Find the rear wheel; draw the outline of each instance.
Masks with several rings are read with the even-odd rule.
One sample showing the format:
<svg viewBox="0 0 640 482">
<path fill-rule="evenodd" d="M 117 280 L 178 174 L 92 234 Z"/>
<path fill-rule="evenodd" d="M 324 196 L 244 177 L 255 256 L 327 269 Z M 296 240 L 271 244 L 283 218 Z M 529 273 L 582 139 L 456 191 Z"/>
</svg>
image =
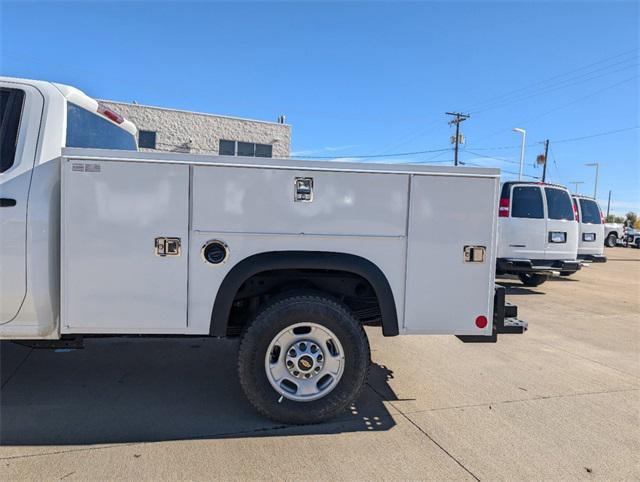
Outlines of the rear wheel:
<svg viewBox="0 0 640 482">
<path fill-rule="evenodd" d="M 300 424 L 321 422 L 340 413 L 357 398 L 364 386 L 370 361 L 370 354 L 368 341 L 362 327 L 345 306 L 327 297 L 320 295 L 290 295 L 271 303 L 257 315 L 243 335 L 240 347 L 238 368 L 241 386 L 252 405 L 262 414 L 279 422 Z"/>
<path fill-rule="evenodd" d="M 617 235 L 614 233 L 612 233 L 608 235 L 605 241 L 605 245 L 610 248 L 615 247 L 617 242 Z"/>
<path fill-rule="evenodd" d="M 521 281 L 525 286 L 534 287 L 538 286 L 547 281 L 548 275 L 537 273 L 521 273 L 518 275 Z"/>
</svg>

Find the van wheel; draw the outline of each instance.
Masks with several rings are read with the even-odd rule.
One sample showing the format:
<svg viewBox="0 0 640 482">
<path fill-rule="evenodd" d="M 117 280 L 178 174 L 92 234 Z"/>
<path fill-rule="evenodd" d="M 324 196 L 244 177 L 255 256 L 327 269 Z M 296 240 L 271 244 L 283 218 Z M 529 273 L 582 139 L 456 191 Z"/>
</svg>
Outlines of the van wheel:
<svg viewBox="0 0 640 482">
<path fill-rule="evenodd" d="M 611 248 L 616 246 L 617 238 L 616 234 L 612 233 L 606 238 L 606 242 L 605 243 L 607 247 Z"/>
<path fill-rule="evenodd" d="M 345 410 L 359 395 L 364 387 L 370 362 L 370 350 L 366 335 L 361 325 L 344 305 L 322 295 L 290 295 L 274 301 L 259 312 L 243 334 L 239 350 L 238 369 L 241 386 L 250 403 L 262 414 L 278 422 L 296 424 L 317 423 L 333 417 Z"/>
<path fill-rule="evenodd" d="M 521 281 L 525 286 L 534 287 L 538 286 L 547 281 L 548 275 L 536 273 L 521 273 L 518 275 Z"/>
</svg>

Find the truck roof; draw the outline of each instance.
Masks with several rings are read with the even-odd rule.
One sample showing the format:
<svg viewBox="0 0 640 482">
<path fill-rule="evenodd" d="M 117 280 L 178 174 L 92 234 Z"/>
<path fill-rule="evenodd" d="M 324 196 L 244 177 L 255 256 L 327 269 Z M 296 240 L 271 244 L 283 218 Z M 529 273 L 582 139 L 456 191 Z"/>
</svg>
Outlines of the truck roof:
<svg viewBox="0 0 640 482">
<path fill-rule="evenodd" d="M 126 131 L 135 136 L 137 132 L 136 126 L 130 121 L 121 117 L 123 122 L 116 122 L 111 118 L 101 114 L 98 110 L 100 103 L 77 88 L 68 85 L 46 81 L 30 79 L 26 79 L 0 76 L 1 81 L 9 83 L 24 84 L 32 86 L 37 89 L 46 97 L 58 95 L 62 95 L 66 100 L 92 112 L 96 113 Z"/>
<path fill-rule="evenodd" d="M 77 159 L 125 160 L 144 162 L 204 165 L 216 165 L 242 167 L 266 167 L 292 170 L 319 171 L 338 171 L 401 174 L 418 174 L 447 175 L 469 177 L 499 177 L 500 169 L 469 167 L 439 166 L 420 164 L 392 164 L 325 161 L 309 160 L 297 160 L 285 158 L 265 158 L 177 153 L 169 152 L 144 152 L 75 148 L 65 148 L 62 153 L 64 157 Z"/>
</svg>

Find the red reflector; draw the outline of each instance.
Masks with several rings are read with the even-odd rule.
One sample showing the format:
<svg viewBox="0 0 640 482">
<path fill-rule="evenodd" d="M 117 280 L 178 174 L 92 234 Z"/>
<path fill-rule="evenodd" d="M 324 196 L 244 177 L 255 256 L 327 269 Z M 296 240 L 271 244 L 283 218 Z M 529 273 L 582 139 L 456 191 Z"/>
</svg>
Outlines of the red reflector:
<svg viewBox="0 0 640 482">
<path fill-rule="evenodd" d="M 100 114 L 106 117 L 112 121 L 118 124 L 120 124 L 124 122 L 124 118 L 115 112 L 108 108 L 102 105 L 99 105 L 97 111 Z"/>
<path fill-rule="evenodd" d="M 475 323 L 478 328 L 482 329 L 486 327 L 488 323 L 488 321 L 486 317 L 482 315 L 481 315 L 476 318 Z"/>
<path fill-rule="evenodd" d="M 576 221 L 580 221 L 578 208 L 577 207 L 577 203 L 575 197 L 573 200 L 573 205 L 574 217 Z"/>
</svg>

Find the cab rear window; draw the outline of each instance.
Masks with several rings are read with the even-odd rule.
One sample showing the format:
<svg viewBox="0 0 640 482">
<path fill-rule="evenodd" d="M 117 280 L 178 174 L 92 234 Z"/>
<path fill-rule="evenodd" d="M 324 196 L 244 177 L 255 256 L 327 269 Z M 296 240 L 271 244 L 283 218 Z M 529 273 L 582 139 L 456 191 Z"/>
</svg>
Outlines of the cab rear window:
<svg viewBox="0 0 640 482">
<path fill-rule="evenodd" d="M 67 112 L 67 126 L 66 147 L 94 148 L 103 149 L 136 150 L 136 141 L 133 135 L 102 117 L 78 106 L 72 103 L 68 103 Z"/>
<path fill-rule="evenodd" d="M 579 199 L 583 223 L 598 224 L 602 222 L 599 208 L 596 202 L 592 200 L 586 199 Z"/>
<path fill-rule="evenodd" d="M 2 88 L 0 92 L 0 173 L 4 172 L 11 168 L 14 164 L 20 122 L 24 99 L 24 92 L 16 89 L 6 89 Z"/>
<path fill-rule="evenodd" d="M 548 219 L 561 220 L 575 220 L 571 198 L 567 191 L 560 189 L 545 187 L 545 191 L 547 202 Z"/>
<path fill-rule="evenodd" d="M 515 186 L 512 190 L 512 196 L 511 217 L 520 218 L 526 218 L 541 219 L 544 217 L 542 196 L 540 188 L 536 186 Z"/>
</svg>

